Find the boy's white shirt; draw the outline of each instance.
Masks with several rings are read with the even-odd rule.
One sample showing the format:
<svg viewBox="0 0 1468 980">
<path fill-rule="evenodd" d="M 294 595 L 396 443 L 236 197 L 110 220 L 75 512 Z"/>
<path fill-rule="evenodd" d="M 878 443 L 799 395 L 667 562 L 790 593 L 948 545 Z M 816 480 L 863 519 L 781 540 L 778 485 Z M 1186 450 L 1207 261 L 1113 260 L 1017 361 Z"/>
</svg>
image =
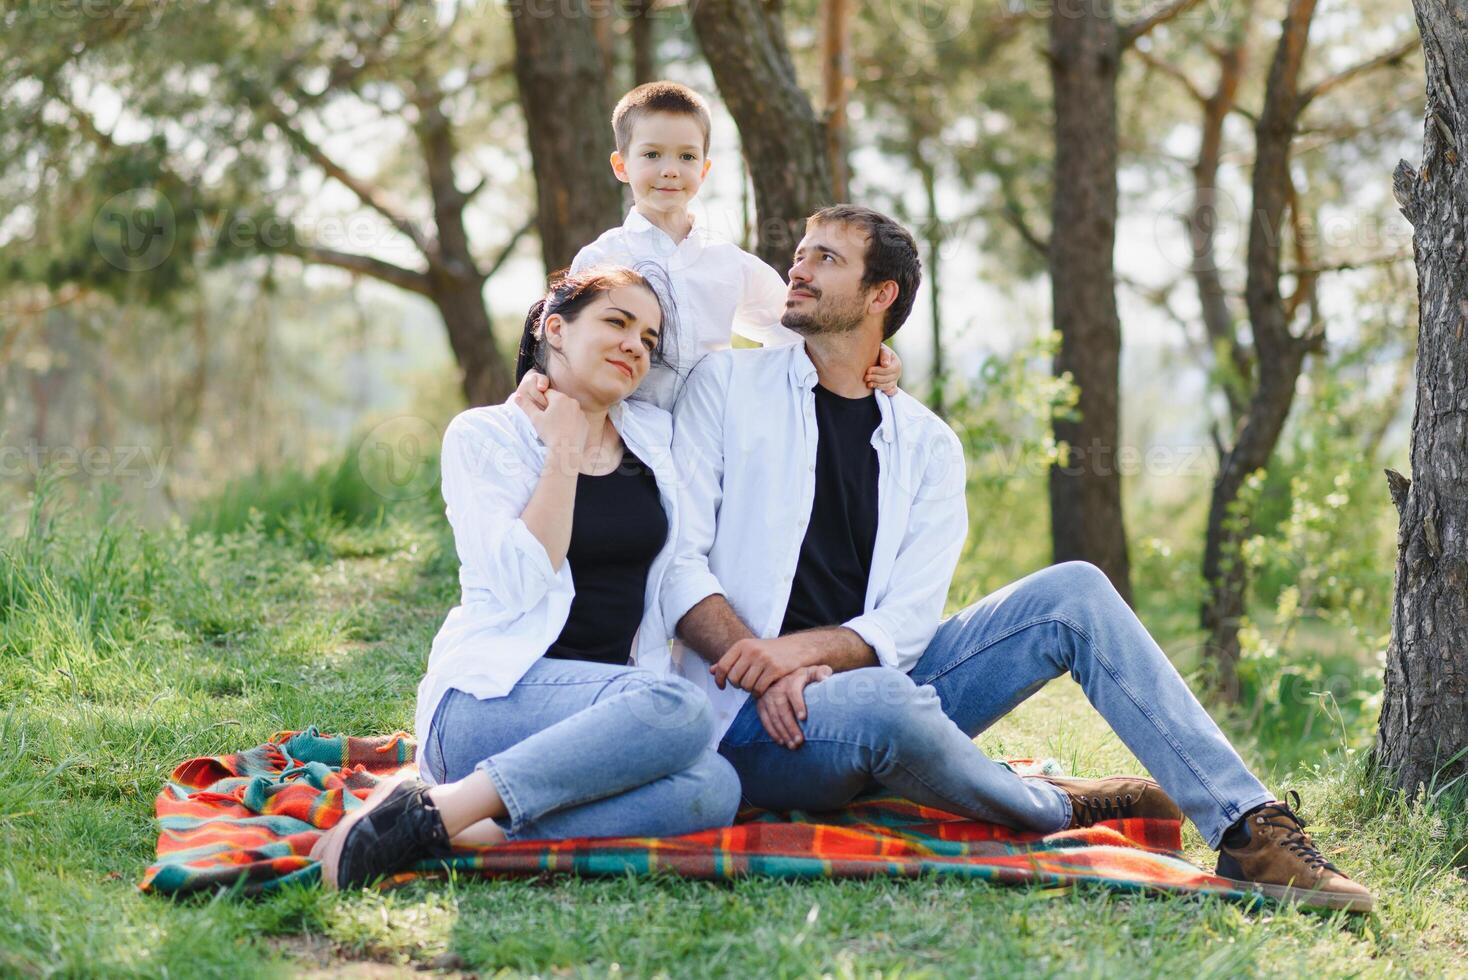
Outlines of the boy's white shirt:
<svg viewBox="0 0 1468 980">
<path fill-rule="evenodd" d="M 450 611 L 434 639 L 425 675 L 418 688 L 415 727 L 418 744 L 426 744 L 434 714 L 450 687 L 482 699 L 505 697 L 559 636 L 567 619 L 575 592 L 570 560 L 554 569 L 545 549 L 520 516 L 537 486 L 547 453 L 528 416 L 516 405 L 507 403 L 470 409 L 458 415 L 445 430 L 441 456 L 441 488 L 459 559 L 460 603 Z M 670 453 L 671 417 L 651 404 L 624 402 L 613 406 L 608 416 L 626 445 L 652 469 L 668 524 L 668 536 L 649 569 L 641 624 L 632 646 L 633 663 L 661 673 L 670 669 L 668 632 L 661 619 L 660 591 L 672 563 L 680 530 L 679 475 Z"/>
<path fill-rule="evenodd" d="M 721 593 L 757 637 L 771 638 L 779 635 L 814 500 L 818 433 L 814 401 L 818 376 L 803 344 L 758 350 L 731 350 L 707 356 L 685 386 L 674 416 L 673 450 L 680 472 L 680 531 L 677 554 L 660 591 L 664 621 L 671 635 L 682 617 L 704 597 Z M 862 614 L 842 624 L 871 645 L 880 664 L 906 672 L 916 665 L 939 625 L 950 582 L 967 535 L 966 473 L 961 442 L 951 428 L 905 391 L 890 397 L 876 391 L 881 420 L 870 440 L 878 456 L 878 524 Z M 671 668 L 705 691 L 716 712 L 715 748 L 748 697 L 733 685 L 719 690 L 700 655 L 676 642 Z"/>
<path fill-rule="evenodd" d="M 787 285 L 768 264 L 713 232 L 693 214 L 693 228 L 683 242 L 676 242 L 633 207 L 622 225 L 608 230 L 578 253 L 570 267 L 574 273 L 603 263 L 635 268 L 641 263 L 655 263 L 663 270 L 673 291 L 676 325 L 663 340 L 667 364 L 654 364 L 632 398 L 648 401 L 670 412 L 693 366 L 710 352 L 728 348 L 733 332 L 766 346 L 788 345 L 800 339 L 799 335 L 778 323 L 785 307 Z"/>
</svg>

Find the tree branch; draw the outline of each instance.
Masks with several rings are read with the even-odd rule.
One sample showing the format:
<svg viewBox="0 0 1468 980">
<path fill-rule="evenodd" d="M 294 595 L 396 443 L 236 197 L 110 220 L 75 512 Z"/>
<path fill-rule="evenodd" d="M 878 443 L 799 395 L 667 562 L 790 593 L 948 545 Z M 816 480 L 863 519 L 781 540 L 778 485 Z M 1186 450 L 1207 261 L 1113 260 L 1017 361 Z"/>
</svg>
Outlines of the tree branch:
<svg viewBox="0 0 1468 980">
<path fill-rule="evenodd" d="M 373 257 L 305 244 L 292 240 L 287 244 L 280 246 L 277 251 L 294 256 L 305 262 L 335 267 L 382 281 L 414 293 L 426 296 L 430 295 L 429 280 L 424 273 L 402 267 Z"/>
<path fill-rule="evenodd" d="M 396 212 L 386 201 L 381 191 L 365 181 L 349 173 L 295 127 L 284 111 L 273 103 L 267 102 L 264 108 L 267 115 L 294 146 L 328 175 L 349 189 L 362 203 L 376 211 L 413 242 L 425 256 L 431 254 L 428 242 L 414 222 Z"/>
<path fill-rule="evenodd" d="M 1136 53 L 1149 67 L 1158 70 L 1179 82 L 1190 96 L 1199 103 L 1204 104 L 1208 103 L 1208 98 L 1188 76 L 1181 69 L 1149 52 L 1138 48 Z"/>
<path fill-rule="evenodd" d="M 1139 38 L 1144 36 L 1157 27 L 1170 21 L 1187 12 L 1198 4 L 1201 0 L 1173 0 L 1150 14 L 1128 25 L 1121 25 L 1119 29 L 1121 46 L 1123 50 L 1133 45 Z"/>
<path fill-rule="evenodd" d="M 538 220 L 538 216 L 533 215 L 516 230 L 483 275 L 485 282 L 496 274 L 509 258 L 521 239 L 534 228 Z"/>
<path fill-rule="evenodd" d="M 1023 240 L 1042 257 L 1048 257 L 1049 251 L 1049 242 L 1034 231 L 1018 206 L 1012 202 L 1006 202 L 1001 210 L 1001 214 L 1005 219 L 1017 232 Z"/>
<path fill-rule="evenodd" d="M 1373 267 L 1392 265 L 1413 260 L 1413 254 L 1409 251 L 1398 253 L 1385 253 L 1360 259 L 1330 264 L 1316 265 L 1283 270 L 1283 275 L 1301 276 L 1305 275 L 1318 276 L 1322 274 L 1356 270 Z"/>
<path fill-rule="evenodd" d="M 1383 67 L 1393 66 L 1401 62 L 1406 56 L 1420 48 L 1422 41 L 1414 34 L 1404 38 L 1391 48 L 1375 57 L 1352 66 L 1327 77 L 1303 90 L 1299 97 L 1298 108 L 1301 113 L 1316 98 L 1362 75 Z"/>
</svg>

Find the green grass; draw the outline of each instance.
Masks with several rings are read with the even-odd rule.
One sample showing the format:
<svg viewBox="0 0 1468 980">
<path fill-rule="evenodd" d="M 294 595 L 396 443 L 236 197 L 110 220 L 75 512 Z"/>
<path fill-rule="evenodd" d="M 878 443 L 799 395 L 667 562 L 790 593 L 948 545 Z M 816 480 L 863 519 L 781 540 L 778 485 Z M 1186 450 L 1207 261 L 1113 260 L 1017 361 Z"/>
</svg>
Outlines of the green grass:
<svg viewBox="0 0 1468 980">
<path fill-rule="evenodd" d="M 387 894 L 336 895 L 303 888 L 259 900 L 194 898 L 177 902 L 138 894 L 135 884 L 153 855 L 152 801 L 171 767 L 184 758 L 257 744 L 279 730 L 317 724 L 328 730 L 367 733 L 406 728 L 430 639 L 458 591 L 451 545 L 431 498 L 378 514 L 275 505 L 276 521 L 238 507 L 214 529 L 144 529 L 107 509 L 31 510 L 0 550 L 0 863 L 0 975 L 184 976 L 334 973 L 373 976 L 413 967 L 485 974 L 809 976 L 1056 975 L 1238 976 L 1461 975 L 1468 952 L 1468 884 L 1453 862 L 1468 842 L 1463 811 L 1405 803 L 1373 788 L 1355 754 L 1321 757 L 1318 768 L 1269 773 L 1272 787 L 1299 789 L 1323 850 L 1378 891 L 1379 912 L 1355 919 L 1274 908 L 1253 912 L 1216 900 L 1123 895 L 1100 891 L 1003 888 L 944 880 L 798 883 L 754 880 L 728 885 L 672 880 L 422 883 Z M 1078 775 L 1134 769 L 1135 762 L 1067 680 L 1053 683 L 980 741 L 994 755 L 1056 757 Z M 1189 854 L 1205 866 L 1210 856 L 1189 828 Z"/>
</svg>

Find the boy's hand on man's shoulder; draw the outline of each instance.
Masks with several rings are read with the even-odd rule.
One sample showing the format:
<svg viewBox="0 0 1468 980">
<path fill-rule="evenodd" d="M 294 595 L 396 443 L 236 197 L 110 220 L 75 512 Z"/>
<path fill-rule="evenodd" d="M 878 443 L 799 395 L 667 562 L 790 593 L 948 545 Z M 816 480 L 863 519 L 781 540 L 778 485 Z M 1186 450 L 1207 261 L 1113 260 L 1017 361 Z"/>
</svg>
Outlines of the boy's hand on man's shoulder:
<svg viewBox="0 0 1468 980">
<path fill-rule="evenodd" d="M 880 348 L 877 366 L 869 367 L 864 375 L 868 388 L 881 390 L 890 397 L 896 393 L 902 372 L 902 361 L 895 351 L 884 344 Z"/>
</svg>

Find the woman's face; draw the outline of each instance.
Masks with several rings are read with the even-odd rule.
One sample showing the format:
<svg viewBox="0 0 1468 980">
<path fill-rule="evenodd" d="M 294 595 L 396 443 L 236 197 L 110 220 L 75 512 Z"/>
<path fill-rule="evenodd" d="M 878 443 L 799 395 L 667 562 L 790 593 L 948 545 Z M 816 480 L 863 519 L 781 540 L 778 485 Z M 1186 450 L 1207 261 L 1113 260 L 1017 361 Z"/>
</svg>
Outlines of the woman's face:
<svg viewBox="0 0 1468 980">
<path fill-rule="evenodd" d="M 545 319 L 545 340 L 551 349 L 547 362 L 549 375 L 555 388 L 590 405 L 606 408 L 630 395 L 647 374 L 651 352 L 656 348 L 661 326 L 661 309 L 651 289 L 643 285 L 630 285 L 612 288 L 595 297 L 570 322 L 557 313 Z"/>
</svg>

